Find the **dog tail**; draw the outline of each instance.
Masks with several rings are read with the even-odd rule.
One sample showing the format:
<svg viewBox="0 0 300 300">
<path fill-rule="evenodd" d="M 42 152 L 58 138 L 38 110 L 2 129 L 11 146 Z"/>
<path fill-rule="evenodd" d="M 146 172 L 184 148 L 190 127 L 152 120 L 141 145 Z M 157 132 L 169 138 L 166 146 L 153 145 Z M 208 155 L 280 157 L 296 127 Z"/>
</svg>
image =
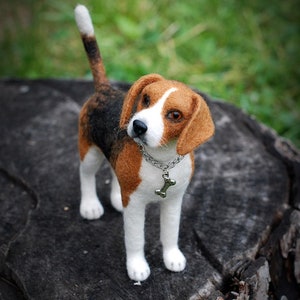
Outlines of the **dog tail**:
<svg viewBox="0 0 300 300">
<path fill-rule="evenodd" d="M 106 76 L 105 67 L 104 67 L 100 52 L 94 32 L 94 28 L 92 22 L 88 9 L 83 5 L 77 5 L 75 9 L 75 18 L 78 28 L 80 32 L 83 43 L 89 62 L 93 77 L 95 89 L 98 90 L 102 84 L 108 84 L 109 82 Z"/>
</svg>

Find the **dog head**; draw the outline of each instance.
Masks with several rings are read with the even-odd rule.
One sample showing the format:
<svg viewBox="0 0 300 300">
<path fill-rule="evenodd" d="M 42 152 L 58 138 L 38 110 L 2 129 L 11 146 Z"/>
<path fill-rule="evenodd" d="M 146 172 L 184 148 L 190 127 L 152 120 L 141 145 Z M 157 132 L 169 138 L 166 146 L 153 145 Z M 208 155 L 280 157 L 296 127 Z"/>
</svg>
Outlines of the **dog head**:
<svg viewBox="0 0 300 300">
<path fill-rule="evenodd" d="M 165 79 L 161 76 L 157 74 L 150 74 L 142 77 L 134 83 L 126 95 L 123 106 L 120 122 L 120 127 L 123 128 L 127 126 L 127 134 L 137 142 L 141 142 L 150 147 L 159 147 L 167 144 L 172 141 L 177 141 L 176 149 L 178 154 L 184 155 L 192 151 L 198 146 L 208 140 L 214 133 L 214 124 L 212 120 L 208 106 L 201 96 L 182 83 Z M 133 110 L 135 111 L 132 117 Z"/>
</svg>

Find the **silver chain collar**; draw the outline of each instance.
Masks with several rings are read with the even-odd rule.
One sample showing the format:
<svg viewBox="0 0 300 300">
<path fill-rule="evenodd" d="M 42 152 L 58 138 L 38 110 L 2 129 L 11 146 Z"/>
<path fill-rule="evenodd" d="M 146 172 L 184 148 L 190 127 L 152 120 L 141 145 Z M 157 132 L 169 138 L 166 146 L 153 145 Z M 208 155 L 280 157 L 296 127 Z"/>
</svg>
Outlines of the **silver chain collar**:
<svg viewBox="0 0 300 300">
<path fill-rule="evenodd" d="M 177 155 L 175 159 L 167 163 L 163 163 L 157 160 L 150 155 L 146 150 L 143 144 L 139 143 L 138 142 L 139 148 L 145 160 L 155 167 L 160 169 L 164 172 L 162 172 L 162 177 L 164 181 L 163 187 L 154 191 L 156 195 L 160 196 L 162 198 L 166 198 L 167 196 L 167 191 L 170 187 L 175 185 L 176 181 L 175 180 L 170 178 L 169 175 L 169 170 L 175 167 L 175 166 L 185 157 L 181 155 Z"/>
<path fill-rule="evenodd" d="M 175 167 L 184 157 L 185 156 L 179 155 L 177 155 L 175 159 L 167 163 L 163 163 L 157 160 L 150 155 L 146 150 L 144 145 L 140 143 L 138 143 L 140 151 L 142 154 L 145 160 L 151 164 L 155 167 L 160 169 L 165 173 L 167 173 L 167 171 Z"/>
<path fill-rule="evenodd" d="M 160 196 L 162 198 L 166 198 L 167 196 L 167 191 L 169 187 L 173 186 L 177 183 L 174 179 L 170 179 L 169 174 L 169 170 L 175 167 L 175 166 L 185 157 L 181 155 L 177 155 L 177 157 L 173 160 L 167 163 L 163 163 L 157 160 L 150 155 L 146 150 L 143 144 L 139 143 L 138 143 L 140 151 L 142 154 L 145 160 L 155 167 L 160 169 L 164 172 L 162 172 L 162 177 L 164 181 L 164 183 L 163 187 L 154 191 L 156 195 Z"/>
</svg>

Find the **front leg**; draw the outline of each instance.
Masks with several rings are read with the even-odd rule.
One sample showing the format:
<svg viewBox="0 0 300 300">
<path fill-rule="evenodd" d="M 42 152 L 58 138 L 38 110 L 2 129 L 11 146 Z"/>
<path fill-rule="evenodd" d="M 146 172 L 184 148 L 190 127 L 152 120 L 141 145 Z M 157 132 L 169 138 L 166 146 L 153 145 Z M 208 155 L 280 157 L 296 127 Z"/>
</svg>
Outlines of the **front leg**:
<svg viewBox="0 0 300 300">
<path fill-rule="evenodd" d="M 171 271 L 177 272 L 181 271 L 185 268 L 186 264 L 186 260 L 184 256 L 178 247 L 178 239 L 180 220 L 182 197 L 178 197 L 177 199 L 173 199 L 161 202 L 161 214 L 160 218 L 161 226 L 161 240 L 163 248 L 163 255 L 164 263 L 167 269 Z"/>
<path fill-rule="evenodd" d="M 150 269 L 148 264 L 145 258 L 144 251 L 144 233 L 145 211 L 145 204 L 134 200 L 130 200 L 129 204 L 124 210 L 124 222 L 125 242 L 127 262 L 127 268 L 128 276 L 133 280 L 138 281 L 142 281 L 148 278 L 150 274 Z"/>
</svg>

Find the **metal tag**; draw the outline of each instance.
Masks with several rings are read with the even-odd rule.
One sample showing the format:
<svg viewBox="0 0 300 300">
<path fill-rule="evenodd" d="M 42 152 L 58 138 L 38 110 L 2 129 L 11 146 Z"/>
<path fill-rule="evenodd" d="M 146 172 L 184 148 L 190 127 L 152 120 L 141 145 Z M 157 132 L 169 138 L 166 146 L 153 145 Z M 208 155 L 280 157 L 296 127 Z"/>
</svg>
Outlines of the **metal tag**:
<svg viewBox="0 0 300 300">
<path fill-rule="evenodd" d="M 164 172 L 162 176 L 164 180 L 164 184 L 162 188 L 160 189 L 155 190 L 155 194 L 160 196 L 160 197 L 164 198 L 168 195 L 166 193 L 168 189 L 168 188 L 176 184 L 176 181 L 172 179 L 169 178 L 169 174 L 168 172 Z"/>
</svg>

